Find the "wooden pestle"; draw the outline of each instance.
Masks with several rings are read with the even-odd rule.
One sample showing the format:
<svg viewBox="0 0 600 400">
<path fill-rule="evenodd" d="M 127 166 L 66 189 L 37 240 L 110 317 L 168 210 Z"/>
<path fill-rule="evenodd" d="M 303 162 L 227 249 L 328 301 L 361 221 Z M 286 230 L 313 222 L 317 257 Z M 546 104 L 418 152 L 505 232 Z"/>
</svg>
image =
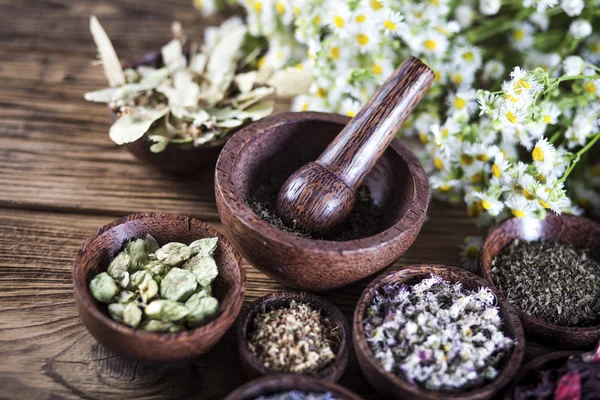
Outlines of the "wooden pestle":
<svg viewBox="0 0 600 400">
<path fill-rule="evenodd" d="M 434 74 L 432 70 L 415 57 L 409 57 L 385 82 L 359 112 L 337 136 L 316 161 L 308 163 L 292 174 L 286 181 L 279 192 L 276 204 L 277 212 L 283 221 L 317 237 L 330 235 L 340 228 L 354 206 L 356 190 L 415 108 L 433 82 Z"/>
</svg>

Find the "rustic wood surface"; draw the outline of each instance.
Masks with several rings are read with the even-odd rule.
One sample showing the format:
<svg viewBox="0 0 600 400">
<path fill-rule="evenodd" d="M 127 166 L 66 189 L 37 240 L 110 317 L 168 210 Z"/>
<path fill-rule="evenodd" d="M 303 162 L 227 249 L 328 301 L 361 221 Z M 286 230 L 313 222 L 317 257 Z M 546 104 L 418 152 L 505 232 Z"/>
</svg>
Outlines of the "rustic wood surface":
<svg viewBox="0 0 600 400">
<path fill-rule="evenodd" d="M 108 137 L 109 120 L 105 106 L 84 102 L 82 93 L 106 86 L 101 67 L 92 66 L 95 49 L 88 28 L 88 15 L 96 14 L 109 33 L 121 58 L 135 58 L 164 44 L 169 38 L 169 22 L 175 19 L 181 21 L 191 38 L 199 38 L 203 28 L 220 20 L 203 18 L 191 8 L 191 0 L 142 1 L 86 0 L 52 0 L 20 1 L 0 0 L 0 374 L 0 398 L 184 398 L 220 399 L 247 381 L 240 366 L 237 352 L 235 328 L 230 329 L 221 342 L 208 353 L 191 362 L 163 365 L 134 362 L 118 357 L 97 343 L 87 331 L 77 315 L 72 287 L 72 263 L 82 243 L 100 227 L 119 217 L 136 212 L 159 211 L 186 214 L 208 222 L 221 230 L 214 199 L 212 172 L 205 172 L 193 177 L 177 178 L 155 171 L 139 162 L 124 148 L 118 148 Z M 412 263 L 459 264 L 458 247 L 465 235 L 478 233 L 461 209 L 433 203 L 429 211 L 429 218 L 415 243 L 393 268 Z M 284 288 L 248 265 L 246 304 L 265 294 Z M 368 280 L 325 295 L 350 319 L 357 300 Z M 376 398 L 359 371 L 354 355 L 341 383 L 366 398 Z M 528 358 L 546 350 L 538 346 L 528 345 Z M 286 110 L 286 104 L 280 103 L 277 109 Z"/>
</svg>

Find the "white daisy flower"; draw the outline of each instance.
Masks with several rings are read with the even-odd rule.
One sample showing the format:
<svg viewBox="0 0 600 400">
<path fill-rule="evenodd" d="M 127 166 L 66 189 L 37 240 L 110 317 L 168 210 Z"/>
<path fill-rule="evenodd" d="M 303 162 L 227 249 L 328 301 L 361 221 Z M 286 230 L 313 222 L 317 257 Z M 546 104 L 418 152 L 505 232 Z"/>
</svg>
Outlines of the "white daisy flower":
<svg viewBox="0 0 600 400">
<path fill-rule="evenodd" d="M 514 30 L 512 31 L 511 44 L 516 50 L 523 51 L 528 49 L 533 46 L 534 41 L 534 37 L 535 29 L 531 23 L 525 22 L 517 23 L 516 22 Z"/>
<path fill-rule="evenodd" d="M 569 56 L 564 59 L 563 64 L 563 70 L 565 75 L 572 76 L 579 75 L 583 72 L 585 64 L 584 60 L 580 57 L 575 55 L 573 56 Z"/>
<path fill-rule="evenodd" d="M 481 207 L 486 211 L 492 216 L 496 216 L 500 214 L 504 207 L 504 203 L 496 198 L 496 197 L 484 192 L 475 192 L 474 194 L 475 198 L 479 199 L 481 203 Z"/>
<path fill-rule="evenodd" d="M 504 64 L 496 60 L 489 60 L 484 66 L 482 78 L 485 80 L 496 80 L 502 77 L 505 71 Z"/>
<path fill-rule="evenodd" d="M 569 34 L 573 36 L 576 39 L 584 39 L 592 34 L 592 27 L 588 20 L 580 19 L 572 22 L 569 28 Z"/>
<path fill-rule="evenodd" d="M 488 16 L 497 14 L 500 9 L 501 4 L 500 0 L 480 0 L 479 2 L 479 6 L 480 12 L 484 15 Z"/>
<path fill-rule="evenodd" d="M 561 7 L 564 11 L 565 13 L 571 17 L 572 17 L 580 15 L 583 10 L 585 6 L 585 2 L 582 0 L 562 0 L 561 3 Z"/>
<path fill-rule="evenodd" d="M 510 210 L 513 216 L 519 218 L 524 218 L 526 219 L 533 218 L 535 209 L 534 210 L 533 202 L 529 201 L 524 197 L 519 195 L 511 195 L 506 201 L 506 205 Z"/>
</svg>

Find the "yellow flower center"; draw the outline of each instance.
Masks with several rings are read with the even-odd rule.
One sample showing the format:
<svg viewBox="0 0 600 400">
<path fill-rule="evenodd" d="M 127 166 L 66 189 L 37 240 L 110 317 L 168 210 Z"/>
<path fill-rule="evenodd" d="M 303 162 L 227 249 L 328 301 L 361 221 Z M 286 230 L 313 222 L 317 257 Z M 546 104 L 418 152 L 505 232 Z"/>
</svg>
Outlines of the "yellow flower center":
<svg viewBox="0 0 600 400">
<path fill-rule="evenodd" d="M 362 23 L 366 21 L 366 16 L 364 14 L 360 14 L 356 16 L 355 21 L 358 23 Z"/>
<path fill-rule="evenodd" d="M 522 218 L 525 217 L 526 214 L 522 211 L 517 209 L 513 209 L 512 212 L 513 216 L 518 218 Z"/>
<path fill-rule="evenodd" d="M 469 246 L 466 251 L 466 255 L 470 260 L 474 260 L 477 259 L 479 253 L 479 249 L 475 246 Z"/>
<path fill-rule="evenodd" d="M 262 2 L 260 1 L 256 1 L 253 3 L 253 7 L 254 9 L 257 13 L 261 13 L 262 9 Z"/>
<path fill-rule="evenodd" d="M 357 34 L 357 42 L 362 46 L 367 45 L 369 42 L 369 38 L 367 35 L 363 34 L 359 34 L 358 36 Z"/>
<path fill-rule="evenodd" d="M 327 90 L 326 90 L 322 88 L 318 88 L 316 95 L 319 97 L 323 98 L 327 96 Z"/>
<path fill-rule="evenodd" d="M 345 24 L 345 23 L 344 19 L 340 16 L 335 16 L 334 19 L 334 24 L 339 28 L 343 28 Z"/>
<path fill-rule="evenodd" d="M 538 199 L 538 203 L 543 207 L 546 209 L 549 209 L 550 207 L 550 205 L 548 203 L 541 199 Z"/>
<path fill-rule="evenodd" d="M 465 61 L 472 62 L 474 59 L 474 55 L 471 51 L 464 53 L 463 56 L 462 56 Z"/>
<path fill-rule="evenodd" d="M 428 137 L 427 137 L 425 133 L 421 132 L 419 134 L 419 138 L 422 143 L 427 144 L 430 142 Z"/>
<path fill-rule="evenodd" d="M 463 81 L 462 75 L 458 74 L 454 74 L 452 78 L 453 83 L 457 84 L 461 84 Z"/>
<path fill-rule="evenodd" d="M 383 22 L 384 28 L 389 30 L 394 31 L 397 29 L 397 25 L 391 21 L 390 20 L 386 20 Z"/>
<path fill-rule="evenodd" d="M 481 174 L 476 174 L 472 176 L 470 180 L 471 182 L 472 183 L 477 184 L 481 182 L 482 178 L 481 179 Z"/>
<path fill-rule="evenodd" d="M 481 200 L 481 206 L 486 210 L 490 209 L 492 206 L 492 204 L 487 200 Z"/>
<path fill-rule="evenodd" d="M 476 154 L 476 159 L 483 162 L 487 162 L 489 160 L 489 156 L 486 154 L 478 154 L 477 156 Z"/>
<path fill-rule="evenodd" d="M 590 208 L 591 204 L 590 200 L 585 198 L 580 198 L 576 200 L 578 201 L 576 202 L 580 203 L 578 204 L 584 208 Z"/>
<path fill-rule="evenodd" d="M 295 65 L 295 69 L 296 68 L 300 70 L 304 69 L 303 68 L 303 65 L 300 63 L 299 63 Z"/>
<path fill-rule="evenodd" d="M 356 113 L 352 111 L 349 111 L 345 114 L 349 117 L 353 118 L 356 114 Z"/>
<path fill-rule="evenodd" d="M 466 102 L 463 98 L 457 97 L 454 100 L 453 104 L 456 109 L 462 109 L 466 106 Z"/>
<path fill-rule="evenodd" d="M 505 115 L 508 121 L 512 123 L 516 123 L 517 120 L 515 115 L 512 112 L 508 111 L 507 111 Z"/>
<path fill-rule="evenodd" d="M 330 51 L 331 58 L 338 59 L 340 55 L 340 49 L 337 47 L 332 47 Z"/>
<path fill-rule="evenodd" d="M 372 72 L 377 75 L 381 74 L 382 72 L 382 67 L 376 64 L 373 64 L 372 68 Z"/>
<path fill-rule="evenodd" d="M 320 24 L 321 20 L 320 16 L 316 16 L 313 21 L 313 24 L 317 26 Z"/>
<path fill-rule="evenodd" d="M 451 190 L 451 186 L 447 184 L 442 184 L 444 185 L 440 186 L 438 190 L 443 193 L 446 193 Z"/>
<path fill-rule="evenodd" d="M 449 134 L 449 130 L 447 128 L 443 128 L 445 129 L 442 129 L 441 134 L 443 138 L 446 138 Z"/>
<path fill-rule="evenodd" d="M 276 9 L 277 11 L 280 15 L 285 13 L 285 6 L 282 2 L 278 2 L 276 5 Z"/>
<path fill-rule="evenodd" d="M 492 167 L 492 174 L 496 177 L 498 178 L 501 177 L 502 173 L 501 169 L 497 164 L 493 164 Z"/>
<path fill-rule="evenodd" d="M 593 82 L 589 81 L 584 84 L 584 86 L 585 90 L 590 94 L 595 94 L 596 92 L 596 87 Z"/>
<path fill-rule="evenodd" d="M 199 9 L 203 8 L 203 0 L 194 0 L 194 6 Z"/>
<path fill-rule="evenodd" d="M 433 50 L 435 49 L 437 45 L 436 42 L 430 39 L 429 39 L 424 42 L 424 46 L 429 50 Z"/>
<path fill-rule="evenodd" d="M 532 155 L 533 159 L 540 162 L 544 160 L 544 154 L 542 149 L 536 146 L 532 152 Z"/>
<path fill-rule="evenodd" d="M 438 157 L 437 156 L 434 160 L 434 165 L 437 169 L 442 170 L 444 169 L 444 165 L 442 160 Z"/>
<path fill-rule="evenodd" d="M 307 111 L 309 106 L 309 103 L 304 103 L 302 106 L 301 110 L 303 111 Z"/>
<path fill-rule="evenodd" d="M 297 6 L 295 6 L 294 9 L 294 13 L 296 14 L 300 14 L 300 8 Z"/>
<path fill-rule="evenodd" d="M 462 164 L 467 166 L 473 164 L 474 160 L 475 159 L 471 156 L 463 153 L 460 157 L 460 160 Z"/>
<path fill-rule="evenodd" d="M 531 200 L 532 200 L 536 197 L 526 189 L 523 190 L 523 195 L 526 199 Z"/>
<path fill-rule="evenodd" d="M 257 65 L 259 69 L 263 67 L 266 61 L 266 57 L 264 56 L 262 57 L 258 60 Z"/>
<path fill-rule="evenodd" d="M 549 124 L 550 124 L 552 119 L 550 115 L 545 115 L 543 119 L 544 123 Z"/>
<path fill-rule="evenodd" d="M 515 40 L 520 41 L 524 38 L 524 32 L 522 29 L 518 29 L 514 31 L 513 36 Z"/>
<path fill-rule="evenodd" d="M 383 7 L 382 3 L 378 0 L 371 0 L 371 8 L 374 10 L 378 10 L 382 8 L 384 8 Z"/>
<path fill-rule="evenodd" d="M 437 82 L 441 81 L 441 75 L 439 71 L 434 71 L 435 81 Z"/>
</svg>

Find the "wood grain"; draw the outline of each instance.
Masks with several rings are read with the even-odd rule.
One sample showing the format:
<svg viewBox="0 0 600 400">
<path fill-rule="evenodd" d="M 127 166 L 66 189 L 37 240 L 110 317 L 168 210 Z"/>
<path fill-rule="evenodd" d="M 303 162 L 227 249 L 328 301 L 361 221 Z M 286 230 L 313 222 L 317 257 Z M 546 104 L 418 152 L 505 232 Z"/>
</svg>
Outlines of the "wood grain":
<svg viewBox="0 0 600 400">
<path fill-rule="evenodd" d="M 211 400 L 219 400 L 247 380 L 239 364 L 234 328 L 210 352 L 194 361 L 162 365 L 129 361 L 117 356 L 97 343 L 84 327 L 77 314 L 72 287 L 72 263 L 81 244 L 100 227 L 119 217 L 136 212 L 159 211 L 181 213 L 207 220 L 220 230 L 211 173 L 185 178 L 175 178 L 138 163 L 128 151 L 113 144 L 107 134 L 110 121 L 104 105 L 84 102 L 83 93 L 106 86 L 101 67 L 90 65 L 96 51 L 88 29 L 89 14 L 96 14 L 108 32 L 122 58 L 137 57 L 157 48 L 169 39 L 169 22 L 174 19 L 181 20 L 190 38 L 199 38 L 203 28 L 223 18 L 203 19 L 191 8 L 191 0 L 167 0 L 156 2 L 137 0 L 38 0 L 34 2 L 0 0 L 0 180 L 0 398 L 63 399 L 85 398 L 98 399 L 194 397 Z M 455 265 L 459 264 L 458 247 L 466 235 L 480 233 L 461 209 L 433 203 L 428 212 L 428 218 L 414 244 L 394 266 L 427 262 Z M 254 268 L 247 266 L 247 288 L 245 304 L 283 287 Z M 368 282 L 364 281 L 323 296 L 339 307 L 349 320 L 361 292 Z M 349 366 L 340 383 L 368 399 L 377 398 L 360 373 L 355 357 L 351 354 Z M 544 353 L 549 349 L 528 343 L 528 356 Z M 277 103 L 277 111 L 285 111 L 289 104 Z"/>
</svg>

